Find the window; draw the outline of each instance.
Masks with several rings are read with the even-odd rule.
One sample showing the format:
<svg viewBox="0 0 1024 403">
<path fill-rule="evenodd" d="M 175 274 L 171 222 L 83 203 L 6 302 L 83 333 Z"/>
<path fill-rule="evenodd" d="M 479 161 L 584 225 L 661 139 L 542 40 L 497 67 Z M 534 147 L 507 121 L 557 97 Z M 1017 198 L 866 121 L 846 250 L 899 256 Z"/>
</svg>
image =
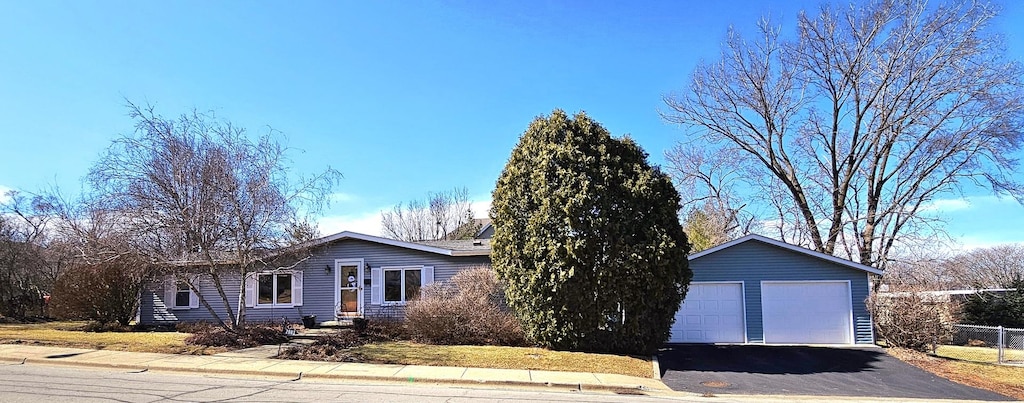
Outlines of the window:
<svg viewBox="0 0 1024 403">
<path fill-rule="evenodd" d="M 258 275 L 258 288 L 257 305 L 291 305 L 292 301 L 291 294 L 292 273 L 266 273 Z"/>
<path fill-rule="evenodd" d="M 173 277 L 168 277 L 164 283 L 164 296 L 163 300 L 166 307 L 171 310 L 195 309 L 199 307 L 198 295 L 192 291 L 187 282 L 176 279 Z M 196 279 L 192 279 L 194 285 L 199 286 Z"/>
<path fill-rule="evenodd" d="M 418 298 L 421 285 L 422 271 L 420 268 L 397 268 L 393 269 L 385 268 L 383 272 L 384 276 L 384 303 L 403 303 Z"/>
<path fill-rule="evenodd" d="M 421 288 L 434 282 L 434 266 L 411 266 L 371 267 L 370 286 L 370 305 L 400 305 L 419 297 Z"/>
<path fill-rule="evenodd" d="M 191 294 L 191 290 L 187 283 L 179 282 L 177 285 L 174 301 L 174 307 L 188 307 L 190 304 Z"/>
<path fill-rule="evenodd" d="M 250 307 L 290 307 L 302 305 L 301 296 L 302 271 L 289 271 L 287 272 L 265 272 L 249 274 L 246 283 L 246 305 Z"/>
</svg>

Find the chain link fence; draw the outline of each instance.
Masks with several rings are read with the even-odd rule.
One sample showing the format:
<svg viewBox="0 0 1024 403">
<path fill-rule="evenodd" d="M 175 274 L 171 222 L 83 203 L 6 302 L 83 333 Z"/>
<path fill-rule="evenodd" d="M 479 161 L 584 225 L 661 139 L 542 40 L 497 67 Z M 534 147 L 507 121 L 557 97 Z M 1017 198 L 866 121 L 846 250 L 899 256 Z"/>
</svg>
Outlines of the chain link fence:
<svg viewBox="0 0 1024 403">
<path fill-rule="evenodd" d="M 933 353 L 938 356 L 967 361 L 1016 365 L 1024 365 L 1024 329 L 956 324 L 952 326 L 951 337 L 943 338 L 942 342 L 933 345 Z"/>
</svg>

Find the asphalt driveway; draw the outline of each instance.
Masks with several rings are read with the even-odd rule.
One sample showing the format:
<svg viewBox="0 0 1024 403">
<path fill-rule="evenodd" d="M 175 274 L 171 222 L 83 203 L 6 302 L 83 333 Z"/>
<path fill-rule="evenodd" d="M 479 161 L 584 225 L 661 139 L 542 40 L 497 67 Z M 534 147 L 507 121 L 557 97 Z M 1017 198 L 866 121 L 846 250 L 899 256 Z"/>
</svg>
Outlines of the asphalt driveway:
<svg viewBox="0 0 1024 403">
<path fill-rule="evenodd" d="M 675 345 L 664 348 L 659 354 L 663 382 L 674 390 L 698 393 L 764 395 L 804 395 L 979 400 L 1014 400 L 996 393 L 963 385 L 938 377 L 890 356 L 878 348 L 846 348 L 746 345 Z"/>
</svg>

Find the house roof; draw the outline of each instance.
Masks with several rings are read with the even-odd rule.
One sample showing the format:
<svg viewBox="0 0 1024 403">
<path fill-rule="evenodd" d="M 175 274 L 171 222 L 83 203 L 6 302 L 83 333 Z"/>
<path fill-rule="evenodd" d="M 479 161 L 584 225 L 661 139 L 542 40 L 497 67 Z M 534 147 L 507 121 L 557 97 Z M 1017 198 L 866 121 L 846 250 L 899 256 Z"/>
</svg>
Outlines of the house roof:
<svg viewBox="0 0 1024 403">
<path fill-rule="evenodd" d="M 442 241 L 409 242 L 369 235 L 348 231 L 344 231 L 335 234 L 326 236 L 303 244 L 302 247 L 313 247 L 347 239 L 354 239 L 386 245 L 450 256 L 489 256 L 490 248 L 489 240 Z M 474 241 L 488 241 L 476 246 Z"/>
<path fill-rule="evenodd" d="M 474 238 L 479 239 L 486 231 L 492 227 L 492 221 L 488 218 L 486 219 L 476 219 L 474 220 L 480 224 L 480 229 L 474 234 Z"/>
<path fill-rule="evenodd" d="M 751 234 L 737 239 L 702 251 L 689 256 L 689 260 L 694 260 L 743 243 L 750 242 L 758 242 L 833 263 L 838 265 L 879 275 L 884 274 L 881 270 L 865 265 L 841 258 L 780 241 L 755 234 Z"/>
</svg>

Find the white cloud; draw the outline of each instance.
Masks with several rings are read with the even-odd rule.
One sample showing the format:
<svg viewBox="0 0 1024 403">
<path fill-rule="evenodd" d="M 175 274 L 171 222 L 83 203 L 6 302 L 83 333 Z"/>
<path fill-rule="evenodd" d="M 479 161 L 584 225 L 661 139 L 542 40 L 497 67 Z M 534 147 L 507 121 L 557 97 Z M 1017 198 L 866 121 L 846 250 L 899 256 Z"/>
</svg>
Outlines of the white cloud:
<svg viewBox="0 0 1024 403">
<path fill-rule="evenodd" d="M 7 195 L 8 192 L 13 190 L 14 189 L 1 185 L 0 186 L 0 203 L 7 203 L 10 199 Z"/>
<path fill-rule="evenodd" d="M 386 209 L 380 209 L 350 214 L 328 215 L 322 217 L 317 220 L 317 226 L 322 235 L 329 235 L 344 231 L 349 231 L 361 233 L 369 235 L 382 236 L 381 218 L 383 212 L 390 209 L 390 207 Z M 491 203 L 490 199 L 471 201 L 470 207 L 474 214 L 474 218 L 487 218 Z"/>
<path fill-rule="evenodd" d="M 964 210 L 971 207 L 971 201 L 967 198 L 958 198 L 956 199 L 938 199 L 927 203 L 921 206 L 921 211 L 930 212 L 948 212 Z"/>
<path fill-rule="evenodd" d="M 492 204 L 492 200 L 488 198 L 489 199 L 471 201 L 471 209 L 474 214 L 474 218 L 488 218 L 490 209 Z"/>
<path fill-rule="evenodd" d="M 357 196 L 347 193 L 337 192 L 332 194 L 328 197 L 331 203 L 342 203 L 351 202 L 357 200 Z"/>
<path fill-rule="evenodd" d="M 317 222 L 318 227 L 322 235 L 329 235 L 344 231 L 351 231 L 369 235 L 380 236 L 382 232 L 381 227 L 381 216 L 382 210 L 354 214 L 336 215 L 322 217 Z"/>
</svg>

